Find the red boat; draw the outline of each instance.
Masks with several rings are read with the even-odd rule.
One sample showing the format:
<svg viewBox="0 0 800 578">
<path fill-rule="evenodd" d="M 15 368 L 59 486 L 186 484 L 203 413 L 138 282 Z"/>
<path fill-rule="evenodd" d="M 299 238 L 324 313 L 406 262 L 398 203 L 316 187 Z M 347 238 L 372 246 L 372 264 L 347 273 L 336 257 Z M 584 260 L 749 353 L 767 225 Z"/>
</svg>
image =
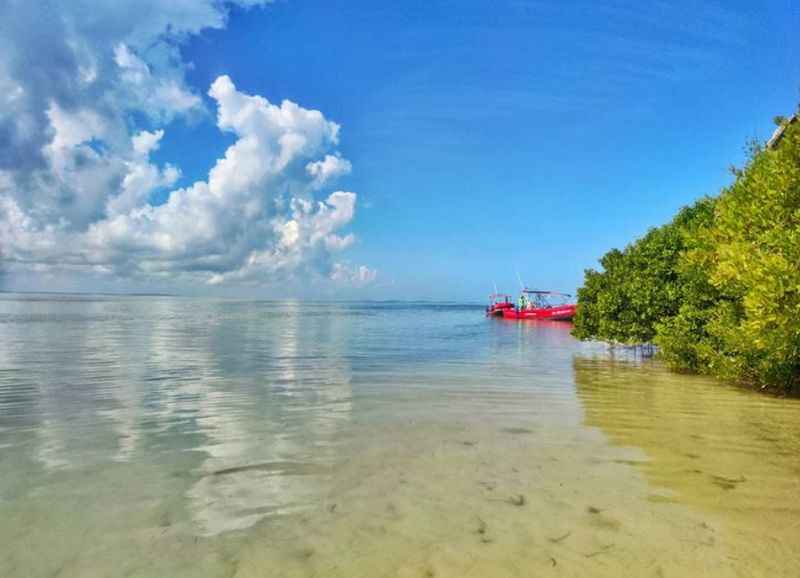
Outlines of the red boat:
<svg viewBox="0 0 800 578">
<path fill-rule="evenodd" d="M 516 305 L 510 302 L 509 295 L 490 295 L 490 303 L 486 311 L 487 316 L 494 316 L 516 320 L 536 320 L 569 321 L 575 317 L 576 305 L 568 302 L 572 295 L 551 291 L 545 291 L 524 289 Z"/>
<path fill-rule="evenodd" d="M 486 309 L 486 316 L 495 316 L 502 317 L 505 310 L 513 310 L 515 306 L 511 300 L 513 296 L 506 294 L 500 294 L 496 293 L 489 296 L 489 305 Z"/>
</svg>

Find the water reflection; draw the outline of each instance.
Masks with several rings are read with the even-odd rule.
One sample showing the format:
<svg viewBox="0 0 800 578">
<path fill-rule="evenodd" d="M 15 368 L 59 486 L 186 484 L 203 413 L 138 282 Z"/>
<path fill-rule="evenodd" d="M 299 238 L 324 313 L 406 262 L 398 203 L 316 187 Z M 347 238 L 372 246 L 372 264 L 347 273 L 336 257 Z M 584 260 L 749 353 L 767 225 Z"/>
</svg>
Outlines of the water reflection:
<svg viewBox="0 0 800 578">
<path fill-rule="evenodd" d="M 506 323 L 483 318 L 481 308 L 423 304 L 326 304 L 217 301 L 169 298 L 0 298 L 0 576 L 156 576 L 343 576 L 370 575 L 479 577 L 544 575 L 795 576 L 799 555 L 791 548 L 798 531 L 798 405 L 668 373 L 653 364 L 631 366 L 607 360 L 601 347 L 577 343 L 561 323 Z"/>
<path fill-rule="evenodd" d="M 746 575 L 789 575 L 800 570 L 800 553 L 796 546 L 800 531 L 800 505 L 796 502 L 800 483 L 800 400 L 777 399 L 701 377 L 672 374 L 655 363 L 635 363 L 606 359 L 577 357 L 574 364 L 577 393 L 584 406 L 586 425 L 599 428 L 618 446 L 641 449 L 642 454 L 628 461 L 646 474 L 651 487 L 650 501 L 687 505 L 715 520 L 721 529 L 720 541 L 725 541 L 738 553 L 740 569 Z"/>
<path fill-rule="evenodd" d="M 336 322 L 337 315 L 304 316 L 306 307 L 290 302 L 281 306 L 281 320 L 262 318 L 253 311 L 244 311 L 244 317 L 234 321 L 236 327 L 245 332 L 246 340 L 232 342 L 246 345 L 247 351 L 233 352 L 224 346 L 228 341 L 211 339 L 219 347 L 211 348 L 223 369 L 232 364 L 224 373 L 229 378 L 258 367 L 259 379 L 241 395 L 230 398 L 231 391 L 223 392 L 200 422 L 207 443 L 197 448 L 208 454 L 199 469 L 202 476 L 188 491 L 195 517 L 205 531 L 211 534 L 248 527 L 266 515 L 286 514 L 316 503 L 326 484 L 328 470 L 337 457 L 336 433 L 349 419 L 352 407 L 350 368 L 344 357 L 345 338 Z M 218 329 L 223 335 L 230 330 L 224 317 Z"/>
<path fill-rule="evenodd" d="M 180 476 L 187 481 L 188 511 L 203 533 L 214 533 L 248 526 L 267 513 L 285 512 L 311 502 L 324 481 L 326 468 L 336 457 L 336 436 L 352 412 L 351 370 L 345 354 L 348 334 L 335 309 L 311 311 L 297 303 L 196 302 L 184 299 L 54 299 L 0 300 L 0 371 L 0 457 L 21 473 L 16 485 L 7 477 L 2 485 L 8 493 L 30 474 L 33 460 L 46 470 L 69 472 L 116 462 L 138 467 L 146 463 L 180 463 L 190 474 Z M 247 469 L 255 463 L 266 467 Z"/>
</svg>

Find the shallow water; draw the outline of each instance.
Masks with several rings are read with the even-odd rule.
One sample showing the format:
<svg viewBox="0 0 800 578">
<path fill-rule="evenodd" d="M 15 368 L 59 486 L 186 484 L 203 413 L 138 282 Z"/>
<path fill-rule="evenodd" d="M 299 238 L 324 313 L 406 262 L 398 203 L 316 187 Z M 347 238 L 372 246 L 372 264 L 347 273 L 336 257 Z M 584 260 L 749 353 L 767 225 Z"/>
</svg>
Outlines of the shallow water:
<svg viewBox="0 0 800 578">
<path fill-rule="evenodd" d="M 245 302 L 171 298 L 25 296 L 0 294 L 0 577 L 361 576 L 437 577 L 564 576 L 800 576 L 800 402 L 761 395 L 702 378 L 667 373 L 657 363 L 615 358 L 601 346 L 576 343 L 565 324 L 510 323 L 483 319 L 481 308 L 446 304 Z"/>
</svg>

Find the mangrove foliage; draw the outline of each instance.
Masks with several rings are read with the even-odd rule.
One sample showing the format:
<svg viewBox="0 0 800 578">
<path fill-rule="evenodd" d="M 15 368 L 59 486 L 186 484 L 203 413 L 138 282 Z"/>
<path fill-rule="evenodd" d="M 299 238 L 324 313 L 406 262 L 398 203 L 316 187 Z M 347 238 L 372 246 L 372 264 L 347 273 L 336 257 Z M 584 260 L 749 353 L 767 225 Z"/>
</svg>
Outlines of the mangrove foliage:
<svg viewBox="0 0 800 578">
<path fill-rule="evenodd" d="M 800 391 L 800 123 L 797 115 L 791 119 L 776 118 L 782 129 L 768 146 L 753 145 L 744 169 L 734 169 L 735 181 L 716 197 L 706 197 L 681 210 L 671 222 L 654 229 L 622 250 L 612 249 L 600 259 L 601 270 L 587 269 L 583 286 L 578 292 L 578 309 L 573 334 L 582 339 L 594 339 L 629 345 L 656 344 L 659 355 L 674 369 L 698 372 L 786 391 Z"/>
</svg>

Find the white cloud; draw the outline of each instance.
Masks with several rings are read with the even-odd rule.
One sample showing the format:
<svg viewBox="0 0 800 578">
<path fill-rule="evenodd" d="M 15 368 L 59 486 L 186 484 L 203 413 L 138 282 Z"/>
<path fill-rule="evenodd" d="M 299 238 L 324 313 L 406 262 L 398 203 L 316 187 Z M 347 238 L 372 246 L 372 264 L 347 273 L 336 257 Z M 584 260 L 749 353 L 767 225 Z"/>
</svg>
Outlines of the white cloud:
<svg viewBox="0 0 800 578">
<path fill-rule="evenodd" d="M 159 130 L 152 132 L 142 130 L 131 138 L 133 149 L 136 154 L 142 156 L 146 156 L 150 154 L 150 152 L 157 150 L 164 135 L 164 130 Z"/>
<path fill-rule="evenodd" d="M 342 263 L 336 263 L 331 273 L 330 278 L 335 281 L 358 287 L 368 285 L 374 283 L 377 278 L 377 271 L 369 268 L 363 265 L 355 267 Z"/>
<path fill-rule="evenodd" d="M 171 166 L 159 167 L 151 163 L 148 155 L 157 148 L 164 131 L 142 131 L 131 137 L 122 180 L 115 194 L 107 197 L 104 215 L 90 223 L 85 231 L 71 231 L 68 223 L 44 227 L 9 199 L 4 212 L 3 240 L 19 260 L 101 267 L 122 275 L 190 276 L 215 284 L 231 281 L 260 282 L 280 276 L 316 272 L 329 276 L 335 266 L 331 256 L 353 244 L 353 235 L 340 233 L 355 217 L 356 194 L 337 190 L 322 201 L 312 200 L 315 178 L 304 169 L 318 157 L 325 158 L 337 143 L 339 127 L 317 111 L 305 109 L 287 100 L 277 106 L 260 97 L 239 92 L 228 77 L 219 77 L 208 92 L 218 104 L 218 128 L 234 132 L 238 138 L 209 172 L 209 179 L 171 192 L 165 204 L 154 206 L 147 201 L 154 190 L 173 184 L 179 173 Z M 96 132 L 88 128 L 65 139 L 77 147 Z"/>
<path fill-rule="evenodd" d="M 45 151 L 57 153 L 96 138 L 101 138 L 105 137 L 107 130 L 104 119 L 92 109 L 80 109 L 69 112 L 65 111 L 55 102 L 51 102 L 46 113 L 54 133 L 52 141 L 45 147 Z"/>
<path fill-rule="evenodd" d="M 165 125 L 177 116 L 196 114 L 203 108 L 202 98 L 185 84 L 178 43 L 205 28 L 219 28 L 225 25 L 225 7 L 215 0 L 127 1 L 105 5 L 79 0 L 61 6 L 59 18 L 44 18 L 40 5 L 16 2 L 0 9 L 0 17 L 17 21 L 14 33 L 0 39 L 0 191 L 0 257 L 8 270 L 85 272 L 184 281 L 259 283 L 289 276 L 313 276 L 362 285 L 374 279 L 369 269 L 359 270 L 335 263 L 335 255 L 354 243 L 354 234 L 344 231 L 354 218 L 357 195 L 339 190 L 318 201 L 313 196 L 352 168 L 337 150 L 340 126 L 316 112 L 288 100 L 276 105 L 259 96 L 240 93 L 227 75 L 216 78 L 208 93 L 216 105 L 218 129 L 235 134 L 236 140 L 210 170 L 207 179 L 169 192 L 180 178 L 180 169 L 167 163 L 160 165 L 150 160 L 165 135 Z M 156 128 L 131 128 L 130 110 L 144 114 Z M 150 202 L 156 192 L 165 192 L 166 202 L 157 206 Z M 32 56 L 43 65 L 38 69 L 25 66 Z M 262 4 L 262 0 L 238 0 L 244 6 Z M 32 28 L 47 27 L 34 36 Z"/>
<path fill-rule="evenodd" d="M 182 78 L 176 77 L 157 77 L 152 74 L 148 65 L 123 43 L 117 45 L 114 51 L 114 60 L 120 70 L 120 79 L 124 88 L 124 94 L 127 105 L 141 109 L 151 116 L 157 119 L 169 119 L 176 115 L 184 114 L 193 110 L 200 109 L 202 105 L 201 98 L 183 86 Z"/>
<path fill-rule="evenodd" d="M 161 168 L 148 162 L 150 153 L 158 149 L 159 143 L 164 133 L 163 129 L 154 132 L 142 131 L 131 137 L 132 155 L 130 159 L 125 161 L 126 173 L 121 183 L 121 191 L 115 196 L 109 197 L 106 204 L 106 214 L 111 217 L 127 213 L 147 203 L 150 196 L 153 192 L 174 185 L 180 177 L 180 170 L 173 166 L 168 164 Z"/>
<path fill-rule="evenodd" d="M 351 163 L 347 160 L 335 155 L 327 155 L 320 161 L 309 162 L 306 166 L 306 171 L 314 180 L 312 184 L 315 189 L 321 188 L 329 181 L 350 173 L 351 171 Z"/>
</svg>

